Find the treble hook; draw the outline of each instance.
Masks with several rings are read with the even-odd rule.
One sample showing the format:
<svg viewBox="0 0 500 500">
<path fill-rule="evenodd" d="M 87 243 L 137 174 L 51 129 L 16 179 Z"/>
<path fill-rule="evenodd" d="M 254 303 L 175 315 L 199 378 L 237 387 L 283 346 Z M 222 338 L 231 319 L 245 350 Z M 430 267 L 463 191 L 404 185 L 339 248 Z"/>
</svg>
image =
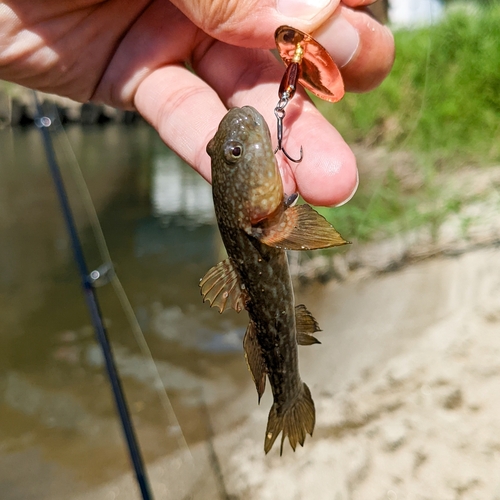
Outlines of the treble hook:
<svg viewBox="0 0 500 500">
<path fill-rule="evenodd" d="M 297 163 L 301 162 L 303 158 L 303 147 L 300 148 L 300 157 L 297 159 L 292 158 L 286 151 L 282 145 L 283 137 L 283 122 L 285 115 L 285 108 L 295 92 L 300 69 L 298 63 L 291 63 L 287 68 L 280 84 L 278 95 L 279 95 L 279 100 L 274 110 L 275 115 L 277 119 L 277 135 L 278 145 L 274 153 L 281 150 L 286 157 L 291 161 Z"/>
</svg>

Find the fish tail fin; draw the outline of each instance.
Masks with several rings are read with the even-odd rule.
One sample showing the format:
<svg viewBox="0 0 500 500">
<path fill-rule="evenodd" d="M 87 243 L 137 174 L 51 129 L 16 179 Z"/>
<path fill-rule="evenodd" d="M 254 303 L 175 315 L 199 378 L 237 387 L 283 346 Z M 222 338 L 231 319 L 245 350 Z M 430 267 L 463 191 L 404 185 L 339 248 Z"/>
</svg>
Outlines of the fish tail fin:
<svg viewBox="0 0 500 500">
<path fill-rule="evenodd" d="M 315 424 L 315 409 L 313 400 L 309 388 L 303 382 L 302 389 L 292 402 L 284 408 L 279 408 L 276 402 L 273 403 L 269 415 L 264 446 L 264 450 L 267 455 L 281 431 L 282 435 L 280 450 L 280 457 L 282 454 L 284 441 L 287 436 L 294 452 L 298 443 L 303 446 L 307 432 L 312 436 Z"/>
</svg>

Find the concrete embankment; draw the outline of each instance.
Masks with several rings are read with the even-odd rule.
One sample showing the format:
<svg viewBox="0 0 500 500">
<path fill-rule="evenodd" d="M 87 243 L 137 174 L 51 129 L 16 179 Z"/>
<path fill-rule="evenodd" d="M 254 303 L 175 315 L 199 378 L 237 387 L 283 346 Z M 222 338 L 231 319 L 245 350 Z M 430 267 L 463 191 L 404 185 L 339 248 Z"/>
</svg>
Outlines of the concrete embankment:
<svg viewBox="0 0 500 500">
<path fill-rule="evenodd" d="M 106 105 L 87 102 L 82 104 L 67 98 L 39 92 L 38 95 L 45 108 L 57 111 L 61 123 L 79 123 L 85 125 L 100 124 L 109 122 L 122 123 L 134 123 L 141 118 L 136 112 L 116 109 Z M 36 115 L 36 110 L 33 93 L 30 89 L 18 86 L 5 84 L 0 87 L 0 127 L 11 126 L 24 126 L 32 124 Z"/>
</svg>

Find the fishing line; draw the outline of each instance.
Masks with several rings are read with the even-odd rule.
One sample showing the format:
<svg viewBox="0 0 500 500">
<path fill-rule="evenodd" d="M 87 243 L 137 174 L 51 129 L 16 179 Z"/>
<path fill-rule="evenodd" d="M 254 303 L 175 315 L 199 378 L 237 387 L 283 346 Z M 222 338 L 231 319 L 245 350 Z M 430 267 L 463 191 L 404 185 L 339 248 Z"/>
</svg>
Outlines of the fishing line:
<svg viewBox="0 0 500 500">
<path fill-rule="evenodd" d="M 67 164 L 69 168 L 90 224 L 101 260 L 104 264 L 98 269 L 95 277 L 96 285 L 111 283 L 112 286 L 131 329 L 135 340 L 145 360 L 146 367 L 155 381 L 153 387 L 167 418 L 172 434 L 176 436 L 178 447 L 186 452 L 192 463 L 193 458 L 172 405 L 168 396 L 166 388 L 150 349 L 125 290 L 113 267 L 112 260 L 96 210 L 79 164 L 64 127 L 59 126 L 58 131 L 64 139 L 60 145 L 68 159 Z M 53 110 L 57 115 L 57 110 Z"/>
<path fill-rule="evenodd" d="M 211 466 L 218 491 L 221 499 L 224 500 L 232 500 L 227 490 L 221 465 L 214 443 L 214 438 L 215 434 L 210 415 L 206 401 L 204 386 L 202 384 L 200 391 L 200 404 L 203 420 L 204 421 L 207 435 L 206 440 L 209 462 Z"/>
<path fill-rule="evenodd" d="M 83 293 L 97 339 L 100 345 L 105 361 L 105 365 L 117 408 L 139 488 L 141 492 L 143 500 L 149 500 L 153 498 L 143 461 L 119 377 L 116 368 L 93 283 L 89 276 L 85 259 L 66 191 L 51 138 L 49 128 L 52 122 L 44 113 L 35 91 L 34 96 L 37 113 L 35 123 L 40 130 L 49 168 L 55 187 L 68 234 L 70 238 L 74 259 L 79 271 Z"/>
<path fill-rule="evenodd" d="M 424 85 L 422 93 L 421 102 L 416 119 L 414 121 L 412 126 L 407 133 L 400 146 L 401 150 L 413 135 L 421 119 L 427 100 L 429 81 L 429 71 L 431 60 L 431 55 L 433 44 L 433 36 L 434 32 L 432 27 L 434 24 L 435 20 L 431 3 L 429 1 L 429 16 L 430 20 L 429 35 L 427 40 L 426 63 L 426 68 L 424 81 Z"/>
</svg>

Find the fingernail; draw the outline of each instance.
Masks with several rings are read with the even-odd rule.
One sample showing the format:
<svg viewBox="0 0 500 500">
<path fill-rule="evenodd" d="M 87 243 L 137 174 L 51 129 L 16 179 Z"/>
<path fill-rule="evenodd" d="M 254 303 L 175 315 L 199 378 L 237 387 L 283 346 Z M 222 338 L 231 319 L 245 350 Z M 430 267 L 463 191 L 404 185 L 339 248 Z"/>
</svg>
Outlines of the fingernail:
<svg viewBox="0 0 500 500">
<path fill-rule="evenodd" d="M 331 3 L 331 0 L 277 0 L 277 10 L 282 14 L 286 16 L 300 18 L 306 20 L 311 20 L 326 7 Z"/>
<path fill-rule="evenodd" d="M 313 36 L 325 47 L 332 57 L 336 64 L 340 67 L 347 65 L 356 53 L 359 46 L 360 40 L 358 31 L 346 20 L 342 14 L 338 14 L 330 19 L 314 32 Z"/>
<path fill-rule="evenodd" d="M 344 205 L 352 199 L 356 193 L 359 186 L 359 173 L 360 172 L 356 171 L 356 183 L 352 191 L 348 197 L 343 201 L 333 206 L 336 208 Z"/>
</svg>

